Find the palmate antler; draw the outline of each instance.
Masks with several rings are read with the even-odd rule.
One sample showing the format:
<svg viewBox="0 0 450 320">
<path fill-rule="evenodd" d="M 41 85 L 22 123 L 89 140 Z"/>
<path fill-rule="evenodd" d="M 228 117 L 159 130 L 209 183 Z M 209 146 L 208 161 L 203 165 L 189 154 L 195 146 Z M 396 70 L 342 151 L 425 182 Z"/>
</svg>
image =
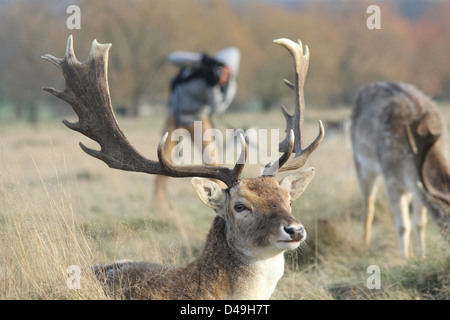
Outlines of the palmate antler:
<svg viewBox="0 0 450 320">
<path fill-rule="evenodd" d="M 73 48 L 73 38 L 69 35 L 65 56 L 60 59 L 48 54 L 41 57 L 56 65 L 64 75 L 66 82 L 66 87 L 64 91 L 60 91 L 53 88 L 42 88 L 57 97 L 67 102 L 79 117 L 78 122 L 73 123 L 63 120 L 64 124 L 71 129 L 79 132 L 97 142 L 100 146 L 100 150 L 89 149 L 80 142 L 81 148 L 88 154 L 106 163 L 109 167 L 122 170 L 164 175 L 172 177 L 200 177 L 218 179 L 230 187 L 238 181 L 242 172 L 247 156 L 247 149 L 245 141 L 241 134 L 241 140 L 242 152 L 233 169 L 209 165 L 195 165 L 177 166 L 169 161 L 163 151 L 168 134 L 165 134 L 158 147 L 158 161 L 149 160 L 139 153 L 129 142 L 119 127 L 112 107 L 107 77 L 108 55 L 111 44 L 100 44 L 94 39 L 90 53 L 86 61 L 80 63 L 75 56 Z"/>
<path fill-rule="evenodd" d="M 279 151 L 284 153 L 279 160 L 273 163 L 269 163 L 264 170 L 263 175 L 273 175 L 278 171 L 295 170 L 303 166 L 310 155 L 318 146 L 323 139 L 325 133 L 322 122 L 319 120 L 319 134 L 311 144 L 305 148 L 303 129 L 304 125 L 305 102 L 304 97 L 304 86 L 309 64 L 309 50 L 307 45 L 303 51 L 303 46 L 300 40 L 296 43 L 288 39 L 283 38 L 274 40 L 274 43 L 281 45 L 287 49 L 292 56 L 294 62 L 295 74 L 295 82 L 294 84 L 285 79 L 284 82 L 295 92 L 295 107 L 294 114 L 290 115 L 284 106 L 282 106 L 282 111 L 286 119 L 286 137 L 279 145 Z M 296 153 L 294 157 L 290 158 L 292 152 Z"/>
</svg>

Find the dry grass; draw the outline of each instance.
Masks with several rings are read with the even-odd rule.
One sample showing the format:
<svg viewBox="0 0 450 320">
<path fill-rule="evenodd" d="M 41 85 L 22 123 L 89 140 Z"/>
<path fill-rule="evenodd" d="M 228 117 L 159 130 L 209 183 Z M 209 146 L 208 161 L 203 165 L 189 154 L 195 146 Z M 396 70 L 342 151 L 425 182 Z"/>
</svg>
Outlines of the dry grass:
<svg viewBox="0 0 450 320">
<path fill-rule="evenodd" d="M 166 203 L 153 202 L 154 177 L 142 174 L 112 170 L 101 162 L 86 155 L 78 146 L 79 140 L 91 146 L 96 145 L 56 121 L 33 127 L 22 124 L 3 124 L 0 130 L 0 299 L 106 299 L 97 283 L 86 275 L 82 277 L 81 290 L 67 289 L 67 267 L 71 265 L 85 267 L 121 259 L 143 260 L 164 263 L 184 263 L 196 256 L 201 249 L 214 213 L 198 200 L 188 179 L 171 179 Z M 362 246 L 361 203 L 351 155 L 351 145 L 347 136 L 330 134 L 307 164 L 316 167 L 317 175 L 304 195 L 294 205 L 294 215 L 304 223 L 309 235 L 308 241 L 297 251 L 288 253 L 286 273 L 273 295 L 273 299 L 450 299 L 450 275 L 449 249 L 430 220 L 427 232 L 428 259 L 404 261 L 399 254 L 398 239 L 382 186 L 377 200 L 372 247 L 368 250 Z M 156 148 L 164 121 L 160 114 L 152 118 L 134 119 L 120 119 L 124 132 L 136 147 L 150 158 L 156 158 Z M 216 125 L 224 130 L 228 122 L 238 129 L 256 125 L 260 128 L 275 128 L 285 125 L 279 111 L 269 114 L 227 114 L 223 121 L 216 119 Z M 308 140 L 317 132 L 316 119 L 329 120 L 349 115 L 348 109 L 326 112 L 310 111 L 307 126 Z M 378 265 L 381 270 L 382 289 L 370 291 L 365 285 L 368 275 L 366 270 L 369 265 Z M 247 165 L 244 176 L 256 176 L 261 166 Z M 443 108 L 446 119 L 450 119 L 450 108 Z"/>
<path fill-rule="evenodd" d="M 67 284 L 67 268 L 73 264 L 85 269 L 95 261 L 95 256 L 89 246 L 87 238 L 77 224 L 74 214 L 72 201 L 69 189 L 56 180 L 56 184 L 45 182 L 40 175 L 36 166 L 36 173 L 35 178 L 41 181 L 29 180 L 30 176 L 19 176 L 15 173 L 6 170 L 2 172 L 2 178 L 6 175 L 8 179 L 3 179 L 0 191 L 0 262 L 0 299 L 99 299 L 105 297 L 99 285 L 86 275 L 82 280 L 81 290 L 69 290 Z"/>
</svg>

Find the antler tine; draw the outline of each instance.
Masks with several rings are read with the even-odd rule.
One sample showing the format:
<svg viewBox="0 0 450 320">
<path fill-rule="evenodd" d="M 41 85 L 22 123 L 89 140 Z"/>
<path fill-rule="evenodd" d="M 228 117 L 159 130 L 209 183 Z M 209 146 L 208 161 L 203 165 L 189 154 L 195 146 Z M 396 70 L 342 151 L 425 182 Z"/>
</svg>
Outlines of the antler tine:
<svg viewBox="0 0 450 320">
<path fill-rule="evenodd" d="M 240 177 L 243 171 L 248 155 L 248 150 L 246 142 L 244 137 L 242 133 L 240 133 L 239 136 L 240 141 L 241 145 L 241 152 L 239 157 L 233 169 L 233 176 L 237 177 L 238 178 Z"/>
<path fill-rule="evenodd" d="M 301 152 L 296 154 L 294 158 L 288 160 L 284 166 L 279 169 L 280 172 L 299 169 L 304 165 L 311 154 L 320 144 L 324 137 L 325 131 L 323 126 L 322 121 L 319 120 L 319 133 L 315 139 L 307 148 L 302 150 Z"/>
<path fill-rule="evenodd" d="M 270 163 L 266 165 L 263 171 L 262 176 L 272 176 L 276 174 L 279 170 L 289 159 L 293 151 L 294 145 L 294 134 L 293 130 L 290 130 L 288 135 L 289 139 L 289 144 L 287 149 L 283 154 L 278 160 L 274 162 L 270 162 Z"/>
<path fill-rule="evenodd" d="M 247 156 L 247 148 L 244 140 L 241 136 L 242 152 L 238 162 L 233 169 L 225 167 L 201 165 L 174 166 L 167 158 L 162 150 L 168 135 L 164 135 L 158 148 L 159 161 L 150 160 L 141 155 L 126 138 L 119 126 L 113 110 L 110 96 L 107 71 L 109 50 L 112 44 L 101 44 L 94 40 L 87 61 L 80 62 L 76 59 L 73 47 L 73 38 L 71 34 L 68 39 L 64 58 L 60 59 L 48 54 L 42 56 L 43 60 L 48 60 L 60 69 L 66 80 L 66 87 L 63 92 L 49 87 L 42 88 L 68 103 L 78 116 L 79 120 L 73 123 L 63 120 L 64 124 L 71 129 L 79 132 L 97 142 L 100 146 L 100 150 L 91 149 L 80 143 L 80 147 L 88 154 L 106 163 L 109 167 L 122 170 L 164 175 L 174 177 L 201 177 L 221 180 L 229 187 L 233 186 L 239 179 Z"/>
<path fill-rule="evenodd" d="M 290 115 L 284 107 L 284 112 L 286 119 L 291 118 L 287 123 L 287 130 L 286 128 L 287 135 L 284 141 L 280 142 L 280 152 L 284 152 L 287 148 L 289 142 L 288 138 L 289 130 L 293 128 L 295 136 L 294 151 L 296 154 L 302 150 L 303 144 L 303 139 L 302 132 L 299 131 L 303 124 L 304 118 L 303 116 L 305 108 L 303 89 L 306 76 L 309 64 L 309 50 L 307 45 L 305 48 L 305 55 L 303 50 L 303 46 L 300 40 L 296 43 L 291 40 L 284 38 L 273 40 L 273 42 L 286 48 L 292 56 L 294 62 L 295 78 L 295 84 L 292 83 L 286 79 L 284 79 L 285 84 L 295 92 L 295 108 L 294 115 Z M 299 126 L 295 126 L 298 122 Z"/>
<path fill-rule="evenodd" d="M 74 62 L 79 63 L 74 52 L 73 43 L 73 37 L 71 34 L 68 38 L 65 55 L 65 59 L 66 58 L 73 61 Z M 94 47 L 94 43 L 91 48 L 91 51 Z M 109 44 L 105 44 L 109 47 L 111 45 Z M 96 40 L 93 41 L 96 42 Z"/>
<path fill-rule="evenodd" d="M 286 152 L 290 146 L 290 131 L 294 131 L 294 144 L 293 151 L 296 155 L 291 159 L 289 159 L 283 167 L 278 167 L 279 171 L 295 170 L 303 166 L 311 153 L 316 149 L 323 139 L 324 135 L 323 123 L 319 120 L 319 133 L 315 140 L 306 148 L 304 146 L 304 137 L 303 132 L 305 107 L 304 92 L 304 86 L 309 64 L 309 59 L 310 53 L 307 45 L 303 50 L 303 45 L 300 40 L 296 43 L 288 39 L 283 38 L 274 40 L 274 43 L 281 45 L 287 49 L 293 58 L 295 73 L 295 84 L 285 79 L 284 82 L 295 92 L 295 109 L 293 115 L 289 114 L 283 105 L 282 110 L 286 120 L 286 137 L 279 145 L 279 152 Z"/>
<path fill-rule="evenodd" d="M 160 142 L 157 151 L 159 162 L 162 166 L 166 176 L 183 177 L 194 177 L 192 176 L 217 179 L 225 183 L 228 187 L 232 187 L 240 178 L 247 159 L 248 151 L 244 136 L 241 133 L 239 136 L 241 144 L 241 152 L 238 160 L 233 169 L 210 165 L 175 165 L 170 161 L 164 151 L 164 147 L 168 136 L 168 132 L 166 132 Z"/>
</svg>

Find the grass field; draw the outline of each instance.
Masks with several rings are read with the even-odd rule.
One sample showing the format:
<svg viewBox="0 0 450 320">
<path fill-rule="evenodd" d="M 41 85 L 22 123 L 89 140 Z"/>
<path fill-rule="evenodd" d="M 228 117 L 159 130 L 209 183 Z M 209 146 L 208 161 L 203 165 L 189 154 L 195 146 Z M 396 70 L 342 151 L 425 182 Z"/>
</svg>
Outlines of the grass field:
<svg viewBox="0 0 450 320">
<path fill-rule="evenodd" d="M 170 179 L 167 201 L 156 203 L 153 198 L 155 176 L 110 169 L 103 163 L 85 154 L 78 146 L 79 141 L 95 148 L 95 143 L 68 129 L 58 121 L 50 121 L 33 126 L 20 123 L 0 125 L 0 299 L 108 299 L 94 280 L 82 276 L 80 289 L 69 289 L 67 285 L 67 268 L 72 265 L 83 267 L 124 259 L 182 264 L 194 258 L 202 248 L 206 234 L 215 214 L 198 199 L 188 179 Z M 286 270 L 271 299 L 450 299 L 450 251 L 431 219 L 427 228 L 427 259 L 412 258 L 406 262 L 399 253 L 398 238 L 382 184 L 377 199 L 371 247 L 367 249 L 362 244 L 361 199 L 353 166 L 349 137 L 344 133 L 333 133 L 330 129 L 324 141 L 308 161 L 307 165 L 316 167 L 317 174 L 305 193 L 294 203 L 293 213 L 305 226 L 310 238 L 297 251 L 286 253 Z M 156 151 L 164 121 L 164 114 L 151 117 L 118 120 L 130 141 L 147 157 L 156 160 Z M 232 123 L 235 128 L 278 128 L 284 126 L 284 120 L 279 110 L 266 114 L 251 113 L 229 114 L 215 122 L 219 129 L 226 129 L 225 123 Z M 306 128 L 308 141 L 317 133 L 317 120 L 333 120 L 348 116 L 351 110 L 319 111 L 308 109 Z M 367 289 L 366 282 L 370 275 L 366 269 L 372 265 L 379 266 L 381 274 L 381 289 Z M 246 165 L 243 176 L 257 176 L 262 165 Z M 446 120 L 450 122 L 450 105 L 442 108 Z"/>
</svg>

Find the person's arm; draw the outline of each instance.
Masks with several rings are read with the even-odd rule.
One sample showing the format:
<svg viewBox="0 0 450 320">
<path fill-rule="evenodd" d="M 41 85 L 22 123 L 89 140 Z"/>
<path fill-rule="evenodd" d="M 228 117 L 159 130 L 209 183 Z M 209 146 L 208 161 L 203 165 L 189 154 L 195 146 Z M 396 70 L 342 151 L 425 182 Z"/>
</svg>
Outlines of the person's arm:
<svg viewBox="0 0 450 320">
<path fill-rule="evenodd" d="M 186 68 L 195 68 L 200 66 L 203 55 L 202 53 L 191 52 L 187 51 L 175 51 L 171 53 L 168 56 L 167 60 L 171 63 L 179 67 Z"/>
<path fill-rule="evenodd" d="M 222 91 L 219 85 L 212 87 L 207 91 L 206 96 L 208 104 L 211 108 L 211 114 L 217 114 L 219 115 L 223 113 L 227 110 L 235 96 L 237 91 L 237 85 L 235 80 L 231 79 L 229 82 L 225 92 Z"/>
</svg>

